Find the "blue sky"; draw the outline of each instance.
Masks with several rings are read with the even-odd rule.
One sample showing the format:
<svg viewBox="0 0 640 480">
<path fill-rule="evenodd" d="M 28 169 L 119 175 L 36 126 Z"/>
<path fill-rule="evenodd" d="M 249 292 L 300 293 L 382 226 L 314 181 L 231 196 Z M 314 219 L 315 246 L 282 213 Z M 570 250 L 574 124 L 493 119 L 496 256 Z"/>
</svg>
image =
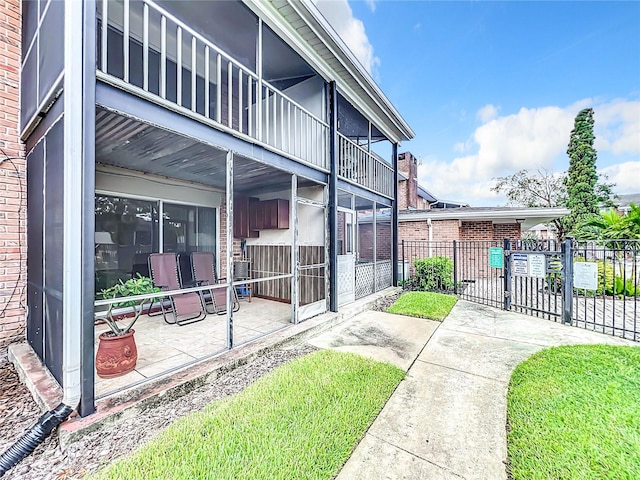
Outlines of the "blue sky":
<svg viewBox="0 0 640 480">
<path fill-rule="evenodd" d="M 439 198 L 466 201 L 476 206 L 505 204 L 505 198 L 489 191 L 493 177 L 511 174 L 522 168 L 562 172 L 568 167 L 566 149 L 575 116 L 581 108 L 594 107 L 598 168 L 617 184 L 616 193 L 640 192 L 640 1 L 619 2 L 421 1 L 375 1 L 319 0 L 316 4 L 416 132 L 416 138 L 402 145 L 401 151 L 409 150 L 421 160 L 419 182 Z"/>
</svg>

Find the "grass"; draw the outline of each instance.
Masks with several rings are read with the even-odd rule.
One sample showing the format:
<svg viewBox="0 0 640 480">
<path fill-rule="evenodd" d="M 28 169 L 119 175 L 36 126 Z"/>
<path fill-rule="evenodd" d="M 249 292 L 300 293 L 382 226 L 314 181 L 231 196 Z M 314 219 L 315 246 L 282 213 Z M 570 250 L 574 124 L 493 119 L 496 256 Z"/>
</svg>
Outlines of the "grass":
<svg viewBox="0 0 640 480">
<path fill-rule="evenodd" d="M 597 345 L 585 345 L 553 348 L 539 352 L 518 366 L 512 375 L 508 393 L 508 448 L 512 480 L 564 479 L 587 480 L 640 480 L 640 348 Z"/>
<path fill-rule="evenodd" d="M 403 377 L 404 372 L 391 364 L 376 362 L 357 355 L 330 351 L 319 351 L 288 363 L 260 379 L 237 395 L 210 405 L 201 412 L 192 414 L 176 422 L 151 442 L 127 458 L 116 462 L 95 477 L 101 479 L 292 479 L 329 479 L 336 475 Z"/>
<path fill-rule="evenodd" d="M 457 301 L 457 296 L 430 292 L 413 291 L 405 293 L 399 297 L 397 301 L 392 306 L 387 309 L 388 313 L 393 313 L 442 321 L 449 313 Z"/>
</svg>

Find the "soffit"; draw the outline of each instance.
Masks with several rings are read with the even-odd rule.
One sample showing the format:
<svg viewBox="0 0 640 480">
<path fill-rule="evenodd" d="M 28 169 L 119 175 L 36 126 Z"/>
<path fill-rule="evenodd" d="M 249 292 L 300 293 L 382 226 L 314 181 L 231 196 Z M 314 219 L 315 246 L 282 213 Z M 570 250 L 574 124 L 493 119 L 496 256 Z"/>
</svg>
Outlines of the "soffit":
<svg viewBox="0 0 640 480">
<path fill-rule="evenodd" d="M 222 191 L 226 190 L 226 151 L 198 141 L 190 137 L 180 135 L 98 107 L 96 113 L 96 162 L 103 164 L 209 186 Z M 237 193 L 249 192 L 253 194 L 291 189 L 291 174 L 284 171 L 239 155 L 234 155 L 234 188 Z M 299 186 L 314 185 L 311 182 L 299 177 Z"/>
<path fill-rule="evenodd" d="M 257 0 L 245 0 L 246 4 L 253 10 L 278 33 L 286 37 L 290 44 L 328 81 L 335 80 L 342 95 L 354 105 L 382 131 L 393 143 L 414 138 L 414 132 L 366 71 L 313 4 L 308 0 L 271 0 L 264 2 Z"/>
</svg>

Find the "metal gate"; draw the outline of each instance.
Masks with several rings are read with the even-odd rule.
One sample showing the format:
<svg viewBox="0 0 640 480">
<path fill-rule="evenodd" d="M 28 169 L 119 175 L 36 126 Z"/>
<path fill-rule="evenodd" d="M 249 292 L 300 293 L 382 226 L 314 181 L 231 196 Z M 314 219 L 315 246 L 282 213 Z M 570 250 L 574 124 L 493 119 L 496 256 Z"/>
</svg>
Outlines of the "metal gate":
<svg viewBox="0 0 640 480">
<path fill-rule="evenodd" d="M 563 286 L 563 272 L 567 272 L 571 267 L 571 262 L 566 253 L 564 243 L 560 249 L 557 242 L 552 240 L 534 241 L 522 241 L 512 242 L 504 240 L 504 309 L 557 321 L 561 320 L 567 323 L 571 323 L 571 298 L 565 303 L 565 298 Z"/>
<path fill-rule="evenodd" d="M 399 277 L 407 288 L 416 287 L 416 261 L 434 257 L 444 257 L 450 260 L 452 281 L 437 285 L 432 290 L 457 294 L 461 299 L 564 323 L 633 340 L 640 341 L 640 243 L 636 240 L 616 240 L 601 242 L 581 242 L 568 239 L 561 243 L 551 240 L 527 241 L 451 241 L 447 242 L 405 241 L 401 242 L 402 262 L 398 267 Z M 588 266 L 592 273 L 594 285 L 591 289 L 582 288 L 581 270 L 586 271 Z"/>
</svg>

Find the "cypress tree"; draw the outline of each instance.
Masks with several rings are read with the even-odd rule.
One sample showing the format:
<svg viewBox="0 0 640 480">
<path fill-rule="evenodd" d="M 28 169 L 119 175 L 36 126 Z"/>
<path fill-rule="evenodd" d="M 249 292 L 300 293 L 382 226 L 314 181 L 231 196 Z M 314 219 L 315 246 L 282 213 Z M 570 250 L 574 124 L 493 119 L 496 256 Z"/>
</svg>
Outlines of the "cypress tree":
<svg viewBox="0 0 640 480">
<path fill-rule="evenodd" d="M 597 153 L 593 145 L 595 137 L 593 131 L 594 122 L 593 115 L 593 109 L 589 108 L 579 112 L 575 119 L 574 128 L 571 133 L 567 153 L 569 157 L 569 167 L 567 176 L 564 180 L 567 191 L 567 201 L 566 206 L 571 209 L 571 214 L 564 219 L 568 231 L 572 230 L 579 224 L 585 221 L 591 216 L 599 214 L 598 195 L 595 190 L 598 179 L 596 168 Z"/>
</svg>

